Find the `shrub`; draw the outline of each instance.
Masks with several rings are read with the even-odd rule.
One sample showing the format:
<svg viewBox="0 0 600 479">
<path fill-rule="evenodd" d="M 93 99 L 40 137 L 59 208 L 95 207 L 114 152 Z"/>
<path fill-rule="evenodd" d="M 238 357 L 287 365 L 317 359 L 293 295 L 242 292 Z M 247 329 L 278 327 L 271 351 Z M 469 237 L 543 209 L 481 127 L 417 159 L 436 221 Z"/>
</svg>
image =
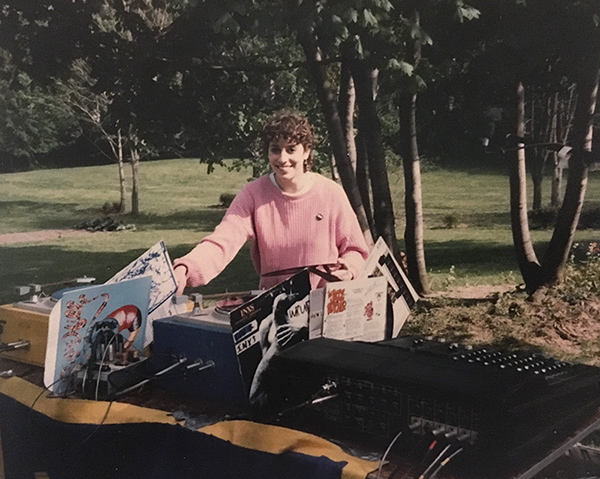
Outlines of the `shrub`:
<svg viewBox="0 0 600 479">
<path fill-rule="evenodd" d="M 578 243 L 574 243 L 572 247 L 570 256 L 571 260 L 575 263 L 586 263 L 591 261 L 600 259 L 600 250 L 599 246 L 597 242 L 582 242 Z"/>
<path fill-rule="evenodd" d="M 457 215 L 453 214 L 449 214 L 444 216 L 443 221 L 444 227 L 447 229 L 454 229 L 458 227 L 459 223 L 459 219 Z"/>
<path fill-rule="evenodd" d="M 222 193 L 219 197 L 219 206 L 226 208 L 230 206 L 236 195 L 237 194 L 231 193 Z"/>
<path fill-rule="evenodd" d="M 531 229 L 536 229 L 538 230 L 547 229 L 555 226 L 558 214 L 559 207 L 547 206 L 539 209 L 530 211 L 528 215 Z M 600 229 L 600 207 L 584 207 L 581 212 L 577 227 L 578 230 L 587 229 Z"/>
<path fill-rule="evenodd" d="M 110 203 L 111 202 L 107 202 L 103 204 L 102 209 L 102 214 L 106 216 L 113 214 L 118 214 L 120 211 L 120 203 L 116 202 Z"/>
<path fill-rule="evenodd" d="M 581 213 L 577 229 L 600 229 L 600 207 L 584 208 Z"/>
<path fill-rule="evenodd" d="M 591 249 L 595 252 L 587 256 L 587 260 L 583 262 L 577 263 L 572 260 L 567 263 L 564 273 L 563 280 L 556 288 L 556 292 L 567 302 L 574 303 L 585 300 L 600 293 L 600 254 L 597 243 L 586 243 L 589 245 L 596 245 Z"/>
<path fill-rule="evenodd" d="M 547 206 L 542 208 L 534 210 L 531 210 L 528 214 L 530 226 L 531 229 L 540 230 L 544 230 L 552 227 L 556 224 L 559 208 L 551 206 Z"/>
</svg>

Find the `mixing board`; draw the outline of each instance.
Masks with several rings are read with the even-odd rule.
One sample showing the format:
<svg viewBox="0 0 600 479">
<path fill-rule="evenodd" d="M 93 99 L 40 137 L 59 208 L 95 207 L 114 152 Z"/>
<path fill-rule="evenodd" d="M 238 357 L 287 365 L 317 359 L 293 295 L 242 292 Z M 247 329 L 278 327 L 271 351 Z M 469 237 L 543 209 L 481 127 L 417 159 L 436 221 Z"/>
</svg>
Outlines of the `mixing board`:
<svg viewBox="0 0 600 479">
<path fill-rule="evenodd" d="M 400 431 L 418 435 L 430 434 L 443 436 L 473 446 L 473 450 L 483 452 L 487 460 L 497 463 L 533 455 L 544 451 L 576 429 L 593 414 L 600 401 L 600 368 L 557 360 L 543 354 L 472 347 L 438 340 L 419 337 L 404 337 L 379 343 L 346 342 L 323 338 L 303 342 L 273 358 L 270 393 L 271 406 L 283 417 L 296 415 L 300 405 L 319 424 L 329 424 L 335 428 L 357 433 L 361 436 L 388 441 Z"/>
</svg>

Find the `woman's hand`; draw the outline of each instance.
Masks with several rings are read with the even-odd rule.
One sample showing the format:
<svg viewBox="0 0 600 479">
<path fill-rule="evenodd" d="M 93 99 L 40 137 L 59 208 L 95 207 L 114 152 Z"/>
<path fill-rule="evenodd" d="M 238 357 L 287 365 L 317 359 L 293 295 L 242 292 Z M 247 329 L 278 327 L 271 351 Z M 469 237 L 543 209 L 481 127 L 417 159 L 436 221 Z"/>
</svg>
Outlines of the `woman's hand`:
<svg viewBox="0 0 600 479">
<path fill-rule="evenodd" d="M 354 277 L 353 273 L 349 270 L 347 266 L 344 262 L 341 261 L 337 264 L 339 264 L 339 269 L 333 271 L 332 270 L 330 274 L 334 276 L 340 280 L 341 281 L 348 281 L 353 279 Z"/>
<path fill-rule="evenodd" d="M 179 265 L 174 268 L 174 274 L 177 286 L 177 290 L 175 294 L 179 296 L 179 295 L 183 295 L 185 287 L 187 286 L 187 267 L 183 265 Z"/>
</svg>

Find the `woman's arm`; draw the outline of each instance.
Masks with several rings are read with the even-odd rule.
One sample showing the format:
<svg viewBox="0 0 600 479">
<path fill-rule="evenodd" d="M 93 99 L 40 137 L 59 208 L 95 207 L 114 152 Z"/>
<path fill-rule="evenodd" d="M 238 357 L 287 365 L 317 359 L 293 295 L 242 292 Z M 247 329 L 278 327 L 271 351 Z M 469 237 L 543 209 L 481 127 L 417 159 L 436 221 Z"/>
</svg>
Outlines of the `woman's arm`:
<svg viewBox="0 0 600 479">
<path fill-rule="evenodd" d="M 206 237 L 191 251 L 186 255 L 174 261 L 175 275 L 178 286 L 178 293 L 182 294 L 184 286 L 201 286 L 206 284 L 219 274 L 231 261 L 247 240 L 253 236 L 253 218 L 254 202 L 246 187 L 237 195 L 220 223 L 211 234 Z"/>
</svg>

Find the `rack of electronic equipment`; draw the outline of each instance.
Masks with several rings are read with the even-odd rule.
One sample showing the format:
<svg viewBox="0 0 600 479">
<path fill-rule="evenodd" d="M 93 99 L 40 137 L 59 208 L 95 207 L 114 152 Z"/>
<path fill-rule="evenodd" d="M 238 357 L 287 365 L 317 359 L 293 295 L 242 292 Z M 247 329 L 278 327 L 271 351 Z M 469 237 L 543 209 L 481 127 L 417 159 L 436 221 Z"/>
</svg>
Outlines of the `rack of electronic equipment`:
<svg viewBox="0 0 600 479">
<path fill-rule="evenodd" d="M 600 405 L 600 368 L 560 360 L 538 353 L 470 346 L 431 337 L 405 336 L 376 343 L 354 342 L 320 338 L 302 342 L 277 354 L 272 360 L 266 377 L 267 403 L 251 411 L 256 419 L 384 447 L 402 435 L 397 447 L 415 451 L 415 444 L 436 442 L 441 449 L 438 468 L 456 456 L 445 477 L 475 477 L 532 479 L 546 477 L 577 478 L 600 474 L 600 451 L 595 442 L 600 436 L 597 410 Z M 148 362 L 149 371 L 169 371 L 179 365 L 181 374 L 164 375 L 168 380 L 158 381 L 161 387 L 240 407 L 244 405 L 244 384 L 240 377 L 231 331 L 225 314 L 197 308 L 189 312 L 154 322 L 155 360 Z M 52 299 L 34 299 L 0 306 L 0 356 L 42 367 Z M 549 470 L 563 471 L 565 460 L 574 471 L 585 470 L 587 475 L 550 475 Z M 192 370 L 209 370 L 203 375 L 191 375 Z M 179 359 L 168 364 L 163 362 L 166 356 Z M 192 358 L 193 368 L 181 358 Z M 432 470 L 421 477 L 434 477 Z M 126 383 L 123 390 L 132 387 Z"/>
</svg>

